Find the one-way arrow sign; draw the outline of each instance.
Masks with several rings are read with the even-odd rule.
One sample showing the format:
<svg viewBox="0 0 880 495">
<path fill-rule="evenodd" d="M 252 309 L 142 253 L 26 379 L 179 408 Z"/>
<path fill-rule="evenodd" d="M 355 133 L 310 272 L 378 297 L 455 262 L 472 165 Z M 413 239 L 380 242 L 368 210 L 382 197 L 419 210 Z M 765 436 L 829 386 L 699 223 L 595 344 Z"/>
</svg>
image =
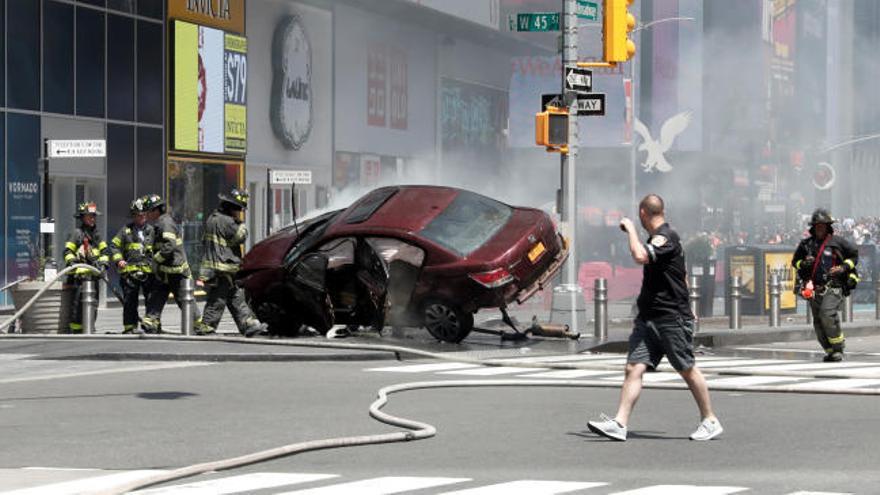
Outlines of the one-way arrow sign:
<svg viewBox="0 0 880 495">
<path fill-rule="evenodd" d="M 592 70 L 570 67 L 569 67 L 566 68 L 565 83 L 565 89 L 569 91 L 586 92 L 592 91 Z"/>
<path fill-rule="evenodd" d="M 577 100 L 578 112 L 578 116 L 586 116 L 605 115 L 605 93 L 593 93 L 585 95 L 580 95 Z"/>
</svg>

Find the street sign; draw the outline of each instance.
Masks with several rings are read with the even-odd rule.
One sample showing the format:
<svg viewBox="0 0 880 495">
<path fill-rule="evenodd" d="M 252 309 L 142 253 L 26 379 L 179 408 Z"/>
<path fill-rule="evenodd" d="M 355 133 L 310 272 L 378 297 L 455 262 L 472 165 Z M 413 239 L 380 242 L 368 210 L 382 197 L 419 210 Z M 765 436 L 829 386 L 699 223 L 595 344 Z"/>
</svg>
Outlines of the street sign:
<svg viewBox="0 0 880 495">
<path fill-rule="evenodd" d="M 308 170 L 272 170 L 270 173 L 270 179 L 271 185 L 288 185 L 292 184 L 307 185 L 312 184 L 312 171 Z"/>
<path fill-rule="evenodd" d="M 541 109 L 543 110 L 550 106 L 557 108 L 565 108 L 564 97 L 560 94 L 543 94 L 542 97 Z"/>
<path fill-rule="evenodd" d="M 584 0 L 577 0 L 576 7 L 575 11 L 578 18 L 593 21 L 598 21 L 598 7 L 597 3 Z"/>
<path fill-rule="evenodd" d="M 592 93 L 584 95 L 579 95 L 577 100 L 578 106 L 578 116 L 588 116 L 605 115 L 605 93 Z"/>
<path fill-rule="evenodd" d="M 509 29 L 512 31 L 525 32 L 537 32 L 560 31 L 560 13 L 556 12 L 536 12 L 534 13 L 520 13 L 515 16 L 509 16 Z"/>
<path fill-rule="evenodd" d="M 106 141 L 102 139 L 94 140 L 48 140 L 47 153 L 48 158 L 76 158 L 99 157 L 106 157 Z"/>
<path fill-rule="evenodd" d="M 592 91 L 592 71 L 588 69 L 585 69 L 570 67 L 565 68 L 565 90 L 586 93 Z"/>
</svg>

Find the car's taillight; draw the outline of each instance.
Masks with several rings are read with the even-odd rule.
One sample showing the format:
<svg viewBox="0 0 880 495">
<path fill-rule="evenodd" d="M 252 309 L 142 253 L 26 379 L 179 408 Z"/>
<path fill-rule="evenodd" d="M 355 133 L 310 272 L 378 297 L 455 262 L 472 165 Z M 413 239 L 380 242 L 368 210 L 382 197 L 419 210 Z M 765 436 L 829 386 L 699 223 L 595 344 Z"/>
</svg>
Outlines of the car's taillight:
<svg viewBox="0 0 880 495">
<path fill-rule="evenodd" d="M 491 271 L 469 274 L 469 277 L 473 280 L 488 288 L 495 288 L 506 284 L 514 280 L 513 276 L 504 268 L 499 268 Z"/>
</svg>

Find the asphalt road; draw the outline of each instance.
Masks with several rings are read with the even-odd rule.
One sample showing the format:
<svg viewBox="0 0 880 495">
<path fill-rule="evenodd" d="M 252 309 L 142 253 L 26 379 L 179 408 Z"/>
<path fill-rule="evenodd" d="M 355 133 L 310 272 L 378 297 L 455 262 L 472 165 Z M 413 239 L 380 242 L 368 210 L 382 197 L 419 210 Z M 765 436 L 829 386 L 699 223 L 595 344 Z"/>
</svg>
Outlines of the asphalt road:
<svg viewBox="0 0 880 495">
<path fill-rule="evenodd" d="M 687 391 L 646 390 L 632 419 L 630 441 L 615 444 L 588 433 L 584 422 L 602 411 L 613 413 L 618 393 L 616 388 L 539 388 L 426 389 L 392 396 L 386 412 L 436 425 L 439 435 L 423 441 L 312 452 L 177 482 L 171 485 L 259 473 L 313 473 L 335 477 L 272 488 L 256 493 L 286 493 L 291 490 L 334 486 L 338 493 L 370 493 L 363 481 L 382 477 L 386 492 L 440 493 L 524 480 L 552 481 L 556 494 L 565 489 L 584 488 L 570 493 L 694 493 L 757 493 L 786 494 L 799 492 L 876 493 L 880 482 L 875 445 L 880 441 L 880 400 L 876 397 L 791 394 L 713 392 L 713 401 L 726 430 L 721 439 L 706 443 L 689 442 L 686 437 L 697 425 L 697 411 Z M 379 387 L 398 382 L 474 378 L 436 373 L 393 373 L 369 370 L 398 363 L 377 361 L 200 363 L 174 362 L 37 361 L 6 353 L 0 362 L 0 430 L 5 448 L 0 449 L 0 490 L 13 490 L 136 470 L 167 469 L 240 455 L 299 441 L 396 431 L 371 419 L 366 412 Z M 540 493 L 521 484 L 502 487 L 500 493 Z M 258 486 L 251 475 L 241 493 L 253 493 Z M 657 485 L 692 485 L 702 489 L 666 488 Z M 65 493 L 56 489 L 30 493 Z"/>
</svg>

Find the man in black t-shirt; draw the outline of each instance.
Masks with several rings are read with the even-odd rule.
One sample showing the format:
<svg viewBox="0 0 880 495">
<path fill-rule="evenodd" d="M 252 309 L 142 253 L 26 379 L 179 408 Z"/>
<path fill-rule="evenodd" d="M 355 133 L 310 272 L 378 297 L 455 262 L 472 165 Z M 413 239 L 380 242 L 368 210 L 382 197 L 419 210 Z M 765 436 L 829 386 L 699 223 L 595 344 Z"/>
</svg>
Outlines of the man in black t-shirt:
<svg viewBox="0 0 880 495">
<path fill-rule="evenodd" d="M 686 382 L 697 403 L 701 416 L 701 423 L 689 438 L 693 440 L 709 440 L 722 434 L 723 428 L 712 410 L 707 384 L 704 377 L 696 365 L 693 350 L 694 317 L 689 307 L 684 253 L 677 233 L 666 223 L 663 199 L 652 193 L 639 202 L 639 216 L 642 227 L 649 233 L 648 242 L 641 243 L 635 225 L 626 217 L 619 226 L 627 233 L 631 255 L 636 263 L 643 265 L 643 281 L 637 304 L 639 313 L 634 322 L 634 328 L 629 340 L 629 351 L 619 406 L 615 418 L 609 418 L 602 413 L 600 420 L 587 422 L 591 431 L 611 439 L 625 441 L 629 417 L 642 389 L 642 377 L 648 369 L 655 370 L 664 355 Z"/>
</svg>

